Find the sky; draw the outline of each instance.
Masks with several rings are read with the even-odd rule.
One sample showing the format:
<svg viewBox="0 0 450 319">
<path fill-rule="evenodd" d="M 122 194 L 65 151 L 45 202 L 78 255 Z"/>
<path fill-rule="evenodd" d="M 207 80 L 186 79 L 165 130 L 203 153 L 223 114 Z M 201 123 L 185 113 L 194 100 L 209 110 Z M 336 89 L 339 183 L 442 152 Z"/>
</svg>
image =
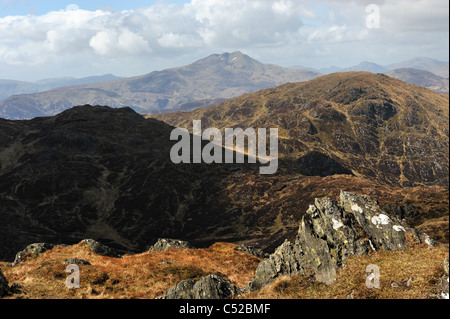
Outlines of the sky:
<svg viewBox="0 0 450 319">
<path fill-rule="evenodd" d="M 63 76 L 81 77 L 108 74 L 127 77 L 145 74 L 154 71 L 188 64 L 212 54 L 240 51 L 263 63 L 277 64 L 286 67 L 297 65 L 316 68 L 335 66 L 348 67 L 366 61 L 386 65 L 417 57 L 429 57 L 448 62 L 449 48 L 449 0 L 201 0 L 156 0 L 150 1 L 124 0 L 0 0 L 0 79 L 30 81 Z"/>
</svg>

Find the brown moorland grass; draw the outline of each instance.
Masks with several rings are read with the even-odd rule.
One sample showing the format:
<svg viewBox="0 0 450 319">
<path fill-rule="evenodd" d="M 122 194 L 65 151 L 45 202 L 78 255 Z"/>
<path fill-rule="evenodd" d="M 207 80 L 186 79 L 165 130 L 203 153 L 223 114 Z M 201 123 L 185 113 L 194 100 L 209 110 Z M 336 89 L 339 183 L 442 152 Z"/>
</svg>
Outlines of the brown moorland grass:
<svg viewBox="0 0 450 319">
<path fill-rule="evenodd" d="M 256 299 L 346 299 L 350 294 L 355 299 L 429 299 L 438 293 L 438 286 L 440 278 L 444 273 L 443 264 L 444 259 L 449 257 L 448 247 L 442 246 L 431 248 L 424 244 L 414 246 L 402 251 L 388 251 L 382 250 L 362 256 L 351 256 L 346 260 L 344 268 L 339 269 L 337 281 L 334 285 L 329 286 L 325 284 L 315 282 L 313 274 L 302 275 L 289 277 L 280 277 L 272 284 L 265 287 L 258 291 L 249 293 L 241 298 Z M 365 271 L 367 266 L 373 264 L 380 268 L 380 288 L 367 288 L 366 283 L 367 274 Z M 393 282 L 399 286 L 393 287 Z M 410 279 L 410 285 L 406 284 Z"/>
<path fill-rule="evenodd" d="M 217 243 L 206 249 L 170 249 L 164 252 L 146 252 L 135 255 L 126 255 L 121 258 L 113 258 L 96 255 L 85 245 L 80 243 L 72 246 L 57 247 L 42 254 L 35 258 L 30 258 L 14 267 L 2 267 L 3 272 L 10 284 L 17 283 L 22 287 L 23 293 L 14 295 L 7 298 L 56 299 L 149 299 L 157 297 L 169 288 L 184 279 L 196 279 L 209 274 L 219 274 L 228 279 L 238 286 L 246 286 L 252 277 L 261 259 L 235 250 L 236 245 L 228 243 Z M 69 258 L 76 258 L 89 261 L 92 265 L 80 265 L 80 289 L 69 289 L 64 285 L 68 275 L 65 271 L 67 265 L 63 264 L 64 260 Z"/>
</svg>

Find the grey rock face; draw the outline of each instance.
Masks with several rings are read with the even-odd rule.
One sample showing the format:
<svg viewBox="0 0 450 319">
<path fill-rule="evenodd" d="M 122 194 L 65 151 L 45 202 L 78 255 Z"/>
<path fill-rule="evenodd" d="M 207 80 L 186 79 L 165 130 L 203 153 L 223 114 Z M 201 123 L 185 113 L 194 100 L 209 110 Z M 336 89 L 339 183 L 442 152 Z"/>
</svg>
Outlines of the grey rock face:
<svg viewBox="0 0 450 319">
<path fill-rule="evenodd" d="M 7 279 L 4 276 L 0 268 L 0 297 L 4 297 L 5 296 L 9 293 L 10 293 L 10 287 L 9 287 Z"/>
<path fill-rule="evenodd" d="M 235 250 L 248 253 L 254 256 L 261 258 L 268 258 L 269 256 L 269 254 L 263 252 L 262 250 L 256 249 L 253 247 L 242 244 L 237 247 L 236 248 Z"/>
<path fill-rule="evenodd" d="M 158 299 L 230 299 L 239 293 L 239 289 L 228 280 L 216 275 L 208 275 L 197 281 L 193 280 L 185 280 L 180 282 L 166 291 L 163 296 Z"/>
<path fill-rule="evenodd" d="M 64 261 L 64 264 L 68 264 L 85 265 L 91 265 L 89 261 L 84 260 L 76 258 L 69 258 Z"/>
<path fill-rule="evenodd" d="M 381 208 L 376 201 L 366 196 L 361 196 L 350 193 L 341 190 L 340 199 L 343 209 L 348 213 L 354 216 L 358 223 L 369 236 L 375 248 L 378 249 L 383 248 L 388 250 L 406 249 L 405 229 L 398 221 L 396 222 L 388 216 L 386 214 Z"/>
<path fill-rule="evenodd" d="M 335 281 L 337 270 L 348 256 L 356 254 L 363 254 L 367 252 L 368 248 L 361 235 L 357 234 L 354 222 L 348 214 L 328 198 L 314 200 L 315 204 L 310 206 L 306 214 L 302 220 L 297 237 L 296 244 L 301 247 L 304 254 L 302 261 L 303 267 L 313 270 L 318 281 L 331 284 Z"/>
<path fill-rule="evenodd" d="M 149 248 L 150 251 L 165 251 L 172 247 L 177 248 L 194 248 L 188 243 L 190 242 L 174 239 L 161 238 L 154 245 Z"/>
<path fill-rule="evenodd" d="M 301 257 L 302 253 L 299 246 L 293 244 L 287 240 L 281 245 L 280 245 L 270 257 L 259 264 L 256 270 L 255 277 L 250 284 L 250 290 L 257 290 L 281 275 L 291 275 L 298 274 L 303 272 L 303 268 L 300 263 L 302 258 Z"/>
<path fill-rule="evenodd" d="M 17 253 L 14 261 L 11 266 L 14 266 L 23 261 L 28 257 L 30 257 L 34 258 L 46 251 L 51 249 L 55 247 L 55 245 L 46 243 L 36 243 L 28 245 L 24 250 L 23 250 Z"/>
<path fill-rule="evenodd" d="M 294 243 L 286 241 L 267 259 L 261 262 L 256 270 L 255 277 L 249 285 L 251 290 L 256 290 L 269 283 L 279 276 L 286 275 L 302 274 L 307 270 L 313 271 L 317 281 L 329 284 L 335 283 L 338 268 L 343 266 L 346 259 L 351 255 L 364 255 L 371 249 L 379 249 L 396 250 L 406 248 L 405 229 L 396 219 L 392 219 L 386 215 L 377 202 L 367 197 L 361 196 L 346 192 L 341 192 L 340 198 L 341 204 L 337 205 L 330 198 L 315 199 L 315 204 L 311 205 L 302 219 L 296 239 Z"/>
<path fill-rule="evenodd" d="M 121 256 L 120 255 L 116 250 L 102 244 L 92 239 L 84 239 L 82 242 L 86 244 L 93 252 L 99 255 L 109 257 L 118 258 Z"/>
</svg>

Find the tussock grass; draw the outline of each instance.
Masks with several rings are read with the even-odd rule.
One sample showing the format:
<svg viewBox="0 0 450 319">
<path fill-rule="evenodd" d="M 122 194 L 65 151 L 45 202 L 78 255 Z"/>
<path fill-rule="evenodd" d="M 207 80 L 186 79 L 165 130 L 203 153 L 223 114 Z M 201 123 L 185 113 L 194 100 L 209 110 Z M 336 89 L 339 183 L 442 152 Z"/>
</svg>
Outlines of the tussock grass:
<svg viewBox="0 0 450 319">
<path fill-rule="evenodd" d="M 339 270 L 337 281 L 334 285 L 329 286 L 325 284 L 315 282 L 313 274 L 308 274 L 304 276 L 280 277 L 273 284 L 269 285 L 258 291 L 247 294 L 242 298 L 259 299 L 345 299 L 351 295 L 356 299 L 426 299 L 431 298 L 433 294 L 437 294 L 437 287 L 439 283 L 439 278 L 444 274 L 443 265 L 444 259 L 449 257 L 448 248 L 443 246 L 430 248 L 426 245 L 417 245 L 403 251 L 379 251 L 363 256 L 352 256 L 345 262 L 345 267 Z M 380 288 L 366 288 L 366 266 L 371 264 L 377 265 L 380 270 Z M 399 287 L 391 286 L 395 282 Z M 412 278 L 409 285 L 406 283 Z"/>
<path fill-rule="evenodd" d="M 260 259 L 245 253 L 234 250 L 237 245 L 226 243 L 217 243 L 206 249 L 171 249 L 165 252 L 146 252 L 135 255 L 126 255 L 121 258 L 112 258 L 99 256 L 95 254 L 85 245 L 81 243 L 67 247 L 57 247 L 42 254 L 35 258 L 30 258 L 14 267 L 2 267 L 3 271 L 10 284 L 17 283 L 22 286 L 23 293 L 8 298 L 68 299 L 73 298 L 82 299 L 86 298 L 94 299 L 124 298 L 129 299 L 150 299 L 160 295 L 169 288 L 184 279 L 196 279 L 209 274 L 219 274 L 227 278 L 238 286 L 245 286 L 252 278 Z M 65 281 L 68 275 L 65 271 L 67 265 L 63 264 L 64 260 L 69 258 L 77 258 L 89 261 L 92 265 L 80 265 L 80 289 L 68 289 L 65 285 Z"/>
</svg>

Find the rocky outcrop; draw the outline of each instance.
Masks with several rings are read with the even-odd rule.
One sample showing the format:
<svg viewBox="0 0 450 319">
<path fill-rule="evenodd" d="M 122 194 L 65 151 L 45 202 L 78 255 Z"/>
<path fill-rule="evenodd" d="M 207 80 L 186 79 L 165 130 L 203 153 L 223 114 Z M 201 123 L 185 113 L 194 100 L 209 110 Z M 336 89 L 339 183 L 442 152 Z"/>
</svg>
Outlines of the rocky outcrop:
<svg viewBox="0 0 450 319">
<path fill-rule="evenodd" d="M 81 242 L 85 244 L 86 244 L 93 252 L 99 255 L 109 257 L 117 258 L 121 257 L 119 253 L 119 252 L 114 249 L 104 245 L 92 239 L 85 239 Z"/>
<path fill-rule="evenodd" d="M 172 247 L 175 248 L 193 248 L 190 244 L 189 242 L 175 239 L 161 238 L 154 244 L 154 245 L 149 248 L 150 251 L 165 251 Z"/>
<path fill-rule="evenodd" d="M 160 299 L 229 299 L 239 294 L 239 288 L 238 288 L 228 280 L 216 275 L 203 276 L 199 281 L 191 280 L 184 280 L 167 290 Z"/>
<path fill-rule="evenodd" d="M 261 250 L 254 247 L 243 244 L 242 244 L 235 248 L 236 251 L 239 251 L 244 252 L 257 257 L 260 258 L 268 258 L 270 255 L 266 253 Z"/>
<path fill-rule="evenodd" d="M 250 290 L 256 290 L 271 282 L 276 278 L 283 275 L 303 274 L 307 271 L 312 271 L 315 275 L 316 280 L 330 285 L 335 282 L 338 268 L 343 266 L 345 260 L 351 255 L 360 255 L 365 254 L 371 249 L 376 250 L 380 249 L 397 250 L 406 248 L 406 239 L 405 234 L 407 227 L 394 218 L 390 218 L 380 207 L 377 202 L 368 197 L 342 191 L 340 195 L 340 205 L 335 204 L 330 198 L 315 199 L 314 205 L 311 205 L 302 219 L 295 242 L 284 241 L 268 259 L 261 262 L 256 270 L 255 277 L 250 284 Z"/>
<path fill-rule="evenodd" d="M 7 279 L 4 276 L 0 268 L 0 297 L 3 297 L 10 293 L 10 287 L 9 287 Z"/>
<path fill-rule="evenodd" d="M 15 259 L 12 264 L 12 266 L 14 266 L 25 260 L 25 259 L 29 257 L 34 258 L 46 251 L 54 248 L 56 245 L 45 243 L 35 243 L 28 245 L 25 249 L 17 253 Z"/>
<path fill-rule="evenodd" d="M 286 240 L 283 244 L 278 247 L 273 254 L 271 254 L 269 258 L 261 262 L 258 266 L 255 275 L 255 277 L 250 284 L 250 290 L 257 290 L 271 282 L 276 278 L 282 275 L 291 275 L 303 273 L 304 269 L 301 265 L 302 254 L 301 247 Z"/>
<path fill-rule="evenodd" d="M 68 264 L 85 265 L 90 265 L 92 264 L 88 261 L 82 259 L 74 258 L 69 258 L 64 261 L 64 264 Z"/>
</svg>

